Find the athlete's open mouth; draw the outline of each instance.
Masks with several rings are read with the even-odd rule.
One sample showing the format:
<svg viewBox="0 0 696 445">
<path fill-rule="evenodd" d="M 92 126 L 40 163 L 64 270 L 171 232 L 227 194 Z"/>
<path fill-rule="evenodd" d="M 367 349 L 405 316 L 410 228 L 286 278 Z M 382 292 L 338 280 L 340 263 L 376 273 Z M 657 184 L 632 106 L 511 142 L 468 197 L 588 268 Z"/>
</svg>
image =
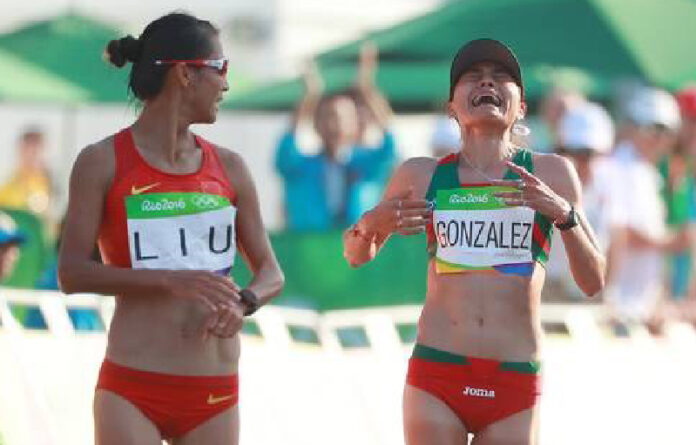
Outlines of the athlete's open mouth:
<svg viewBox="0 0 696 445">
<path fill-rule="evenodd" d="M 471 104 L 475 107 L 486 104 L 490 104 L 499 107 L 503 104 L 501 98 L 494 94 L 485 93 L 485 94 L 478 95 L 473 98 Z"/>
</svg>

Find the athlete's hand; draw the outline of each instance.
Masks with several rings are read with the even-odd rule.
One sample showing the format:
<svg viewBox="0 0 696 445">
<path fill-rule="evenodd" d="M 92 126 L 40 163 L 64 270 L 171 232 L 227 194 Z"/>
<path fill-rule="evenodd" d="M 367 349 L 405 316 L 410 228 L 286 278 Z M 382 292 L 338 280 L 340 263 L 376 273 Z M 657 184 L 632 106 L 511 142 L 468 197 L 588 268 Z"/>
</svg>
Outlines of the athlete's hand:
<svg viewBox="0 0 696 445">
<path fill-rule="evenodd" d="M 211 314 L 206 323 L 206 330 L 204 334 L 204 339 L 208 333 L 221 338 L 229 338 L 234 336 L 241 330 L 243 323 L 243 309 L 241 304 L 223 304 L 218 306 L 217 314 Z"/>
<path fill-rule="evenodd" d="M 403 235 L 417 234 L 423 232 L 428 221 L 431 211 L 426 200 L 413 198 L 413 189 L 409 188 L 407 191 L 391 199 L 382 201 L 372 210 L 366 213 L 362 220 L 364 230 L 368 233 L 378 233 L 384 236 L 397 232 Z"/>
<path fill-rule="evenodd" d="M 241 299 L 238 292 L 241 288 L 228 277 L 219 275 L 208 271 L 192 270 L 175 270 L 168 273 L 166 277 L 168 291 L 168 295 L 174 298 L 180 298 L 187 299 L 192 298 L 199 302 L 207 311 L 202 324 L 196 328 L 201 336 L 205 339 L 211 334 L 225 336 L 234 329 L 239 317 L 237 315 L 240 311 Z"/>
<path fill-rule="evenodd" d="M 565 221 L 570 211 L 570 203 L 566 200 L 555 193 L 552 189 L 536 176 L 530 173 L 523 167 L 517 165 L 509 161 L 506 161 L 508 168 L 520 176 L 521 180 L 495 180 L 491 181 L 491 185 L 514 187 L 517 191 L 495 193 L 495 196 L 502 198 L 507 205 L 512 206 L 527 206 L 542 214 L 548 218 L 553 222 L 560 222 Z"/>
<path fill-rule="evenodd" d="M 168 295 L 175 298 L 193 298 L 199 301 L 210 309 L 215 312 L 220 304 L 238 304 L 241 300 L 239 293 L 240 287 L 228 277 L 219 275 L 212 272 L 199 270 L 175 270 L 169 272 L 167 276 L 167 283 Z"/>
</svg>

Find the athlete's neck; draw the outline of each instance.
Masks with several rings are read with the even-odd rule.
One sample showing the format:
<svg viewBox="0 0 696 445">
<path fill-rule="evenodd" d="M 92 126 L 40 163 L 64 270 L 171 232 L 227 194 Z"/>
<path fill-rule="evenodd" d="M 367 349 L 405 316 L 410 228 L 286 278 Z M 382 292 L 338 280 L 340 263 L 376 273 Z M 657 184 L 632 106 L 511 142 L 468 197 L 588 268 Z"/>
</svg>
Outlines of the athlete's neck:
<svg viewBox="0 0 696 445">
<path fill-rule="evenodd" d="M 490 129 L 463 128 L 463 143 L 461 151 L 464 155 L 463 164 L 468 167 L 472 167 L 479 170 L 495 169 L 503 160 L 508 159 L 513 150 L 513 146 L 510 140 L 510 130 L 499 131 L 501 130 L 493 131 Z"/>
<path fill-rule="evenodd" d="M 146 102 L 137 120 L 132 126 L 132 130 L 140 148 L 148 150 L 158 150 L 170 165 L 176 165 L 178 160 L 187 152 L 195 148 L 195 143 L 189 129 L 191 122 L 181 110 L 178 99 L 171 97 L 160 97 Z"/>
</svg>

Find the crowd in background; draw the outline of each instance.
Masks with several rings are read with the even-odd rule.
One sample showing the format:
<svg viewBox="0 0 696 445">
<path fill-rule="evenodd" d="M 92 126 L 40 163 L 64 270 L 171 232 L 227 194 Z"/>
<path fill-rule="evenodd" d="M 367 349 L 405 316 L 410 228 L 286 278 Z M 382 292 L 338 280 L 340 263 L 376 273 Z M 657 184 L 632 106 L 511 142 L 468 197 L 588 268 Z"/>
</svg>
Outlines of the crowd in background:
<svg viewBox="0 0 696 445">
<path fill-rule="evenodd" d="M 605 304 L 615 331 L 620 336 L 632 325 L 643 325 L 654 333 L 660 333 L 666 319 L 678 319 L 696 323 L 696 287 L 693 252 L 696 247 L 696 168 L 696 88 L 687 88 L 674 94 L 644 85 L 633 85 L 612 105 L 612 114 L 601 104 L 592 102 L 577 91 L 554 89 L 538 104 L 538 114 L 546 140 L 527 139 L 530 148 L 543 152 L 552 152 L 570 159 L 575 166 L 583 191 L 583 210 L 607 259 L 607 284 L 600 298 Z M 289 130 L 281 139 L 276 155 L 276 168 L 284 179 L 286 220 L 288 230 L 327 230 L 345 227 L 377 202 L 389 170 L 396 163 L 395 137 L 388 127 L 389 106 L 370 80 L 376 59 L 363 55 L 355 88 L 342 94 L 321 97 L 316 71 L 305 74 L 305 96 L 295 110 Z M 560 236 L 556 233 L 551 262 L 548 266 L 549 283 L 544 294 L 546 300 L 579 301 L 581 296 L 570 274 Z M 461 141 L 458 125 L 445 115 L 434 118 L 430 155 L 440 157 L 460 149 Z M 311 156 L 299 155 L 294 134 L 301 119 L 311 120 L 323 144 L 320 153 Z M 381 131 L 381 143 L 372 147 L 364 143 L 364 130 L 372 123 Z"/>
<path fill-rule="evenodd" d="M 677 308 L 694 298 L 692 255 L 695 245 L 694 230 L 696 218 L 694 195 L 694 172 L 690 160 L 695 154 L 692 126 L 695 115 L 690 105 L 696 98 L 696 90 L 688 89 L 678 92 L 676 97 L 665 91 L 644 86 L 635 88 L 616 108 L 616 121 L 600 106 L 574 94 L 566 96 L 556 91 L 548 98 L 562 111 L 546 115 L 553 139 L 553 151 L 574 161 L 583 190 L 583 207 L 607 258 L 607 283 L 602 295 L 616 332 L 621 335 L 630 325 L 641 324 L 657 334 L 661 331 L 666 318 L 684 318 L 686 313 Z M 577 294 L 571 283 L 562 253 L 555 249 L 549 269 L 550 278 L 562 284 L 561 288 L 572 296 Z"/>
<path fill-rule="evenodd" d="M 534 150 L 568 157 L 575 166 L 583 190 L 583 210 L 607 258 L 607 284 L 600 297 L 609 312 L 615 332 L 619 335 L 632 325 L 642 325 L 659 334 L 666 320 L 681 320 L 696 324 L 696 280 L 694 254 L 696 250 L 696 86 L 673 93 L 637 84 L 612 104 L 594 103 L 575 90 L 553 89 L 536 105 L 538 122 L 525 144 Z M 285 226 L 287 231 L 312 232 L 344 229 L 379 201 L 387 178 L 397 163 L 398 139 L 392 128 L 393 110 L 374 82 L 378 59 L 375 47 L 364 46 L 353 87 L 339 94 L 323 95 L 322 80 L 314 64 L 309 64 L 304 75 L 304 96 L 293 111 L 286 131 L 279 136 L 275 154 L 275 167 L 283 182 Z M 10 213 L 0 213 L 0 280 L 6 281 L 27 236 L 10 218 L 11 212 L 24 211 L 43 223 L 50 245 L 58 236 L 58 223 L 50 212 L 54 186 L 44 159 L 44 136 L 40 128 L 28 126 L 18 138 L 16 168 L 4 184 L 0 184 L 0 207 Z M 547 273 L 549 278 L 543 298 L 548 301 L 580 301 L 581 296 L 569 272 L 560 236 L 556 234 Z M 457 124 L 445 115 L 434 116 L 430 155 L 440 157 L 459 150 L 462 142 Z M 313 128 L 321 144 L 317 153 L 308 153 L 297 133 L 302 126 Z M 36 288 L 56 288 L 55 263 L 48 259 Z"/>
</svg>

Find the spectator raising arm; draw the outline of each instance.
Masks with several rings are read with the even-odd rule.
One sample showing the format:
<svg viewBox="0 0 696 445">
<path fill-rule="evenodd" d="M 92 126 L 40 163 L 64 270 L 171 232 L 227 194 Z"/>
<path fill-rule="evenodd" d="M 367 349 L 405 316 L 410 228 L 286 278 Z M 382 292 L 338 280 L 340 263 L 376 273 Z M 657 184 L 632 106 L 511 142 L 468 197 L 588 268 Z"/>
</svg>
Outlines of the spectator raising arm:
<svg viewBox="0 0 696 445">
<path fill-rule="evenodd" d="M 303 84 L 305 92 L 303 97 L 297 105 L 291 119 L 291 127 L 292 131 L 296 131 L 301 121 L 314 119 L 313 118 L 323 90 L 323 82 L 314 60 L 310 60 L 306 66 L 303 75 Z"/>
<path fill-rule="evenodd" d="M 299 175 L 303 173 L 306 159 L 307 158 L 298 151 L 296 134 L 299 126 L 302 121 L 312 121 L 322 94 L 323 84 L 321 77 L 314 62 L 310 61 L 305 68 L 303 79 L 305 94 L 297 105 L 291 117 L 290 126 L 283 135 L 278 145 L 275 160 L 276 169 L 284 176 Z"/>
<path fill-rule="evenodd" d="M 369 112 L 375 123 L 382 131 L 386 131 L 393 117 L 393 111 L 389 103 L 376 86 L 375 79 L 378 63 L 378 50 L 375 44 L 371 42 L 366 42 L 361 49 L 358 70 L 355 87 L 357 94 L 357 100 L 362 102 Z"/>
</svg>

